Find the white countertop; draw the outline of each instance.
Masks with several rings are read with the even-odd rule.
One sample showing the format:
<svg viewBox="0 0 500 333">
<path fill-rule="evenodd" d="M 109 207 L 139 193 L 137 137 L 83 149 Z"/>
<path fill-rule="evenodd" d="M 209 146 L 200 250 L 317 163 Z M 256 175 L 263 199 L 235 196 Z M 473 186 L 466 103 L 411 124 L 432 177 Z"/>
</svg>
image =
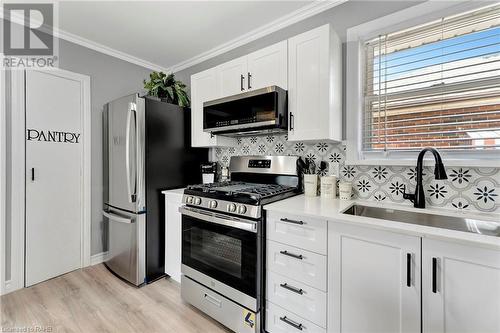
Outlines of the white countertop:
<svg viewBox="0 0 500 333">
<path fill-rule="evenodd" d="M 500 237 L 489 236 L 471 233 L 438 228 L 407 223 L 350 215 L 341 213 L 354 204 L 358 203 L 363 205 L 383 208 L 430 213 L 438 215 L 451 216 L 496 222 L 500 224 L 500 214 L 492 213 L 470 212 L 459 212 L 454 210 L 439 208 L 427 208 L 424 210 L 405 205 L 390 203 L 384 203 L 371 201 L 357 200 L 344 201 L 337 199 L 326 199 L 319 197 L 307 197 L 303 195 L 297 196 L 275 202 L 264 206 L 265 210 L 273 211 L 296 215 L 317 217 L 326 219 L 330 222 L 343 222 L 403 233 L 422 237 L 446 239 L 469 243 L 472 242 L 479 245 L 500 249 Z"/>
<path fill-rule="evenodd" d="M 173 195 L 182 196 L 184 192 L 185 188 L 178 188 L 180 189 L 166 190 L 162 191 L 161 193 L 165 195 Z"/>
</svg>

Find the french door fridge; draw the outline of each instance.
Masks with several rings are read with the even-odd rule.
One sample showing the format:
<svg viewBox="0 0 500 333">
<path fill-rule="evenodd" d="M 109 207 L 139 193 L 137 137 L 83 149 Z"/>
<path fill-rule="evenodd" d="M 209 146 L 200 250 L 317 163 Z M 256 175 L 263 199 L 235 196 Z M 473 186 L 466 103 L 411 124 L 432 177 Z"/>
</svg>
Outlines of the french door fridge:
<svg viewBox="0 0 500 333">
<path fill-rule="evenodd" d="M 164 208 L 161 190 L 178 188 L 201 182 L 200 164 L 208 161 L 208 150 L 203 148 L 191 148 L 190 117 L 190 110 L 149 97 L 141 97 L 137 94 L 132 94 L 105 104 L 103 112 L 103 202 L 103 216 L 106 228 L 107 255 L 105 264 L 113 273 L 135 285 L 151 282 L 165 275 L 164 271 L 165 241 Z"/>
</svg>

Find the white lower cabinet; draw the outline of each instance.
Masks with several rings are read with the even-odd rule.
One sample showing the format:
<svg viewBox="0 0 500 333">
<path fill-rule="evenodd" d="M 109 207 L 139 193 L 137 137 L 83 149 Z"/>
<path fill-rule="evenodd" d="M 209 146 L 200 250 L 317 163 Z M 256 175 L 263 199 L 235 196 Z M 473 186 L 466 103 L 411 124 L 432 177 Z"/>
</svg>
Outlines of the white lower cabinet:
<svg viewBox="0 0 500 333">
<path fill-rule="evenodd" d="M 283 332 L 369 332 L 476 333 L 500 332 L 500 248 L 487 248 L 477 245 L 410 235 L 342 222 L 267 211 L 266 216 L 267 235 L 266 247 L 266 329 L 268 333 Z"/>
<path fill-rule="evenodd" d="M 327 221 L 322 219 L 314 218 L 310 217 L 293 215 L 274 212 L 267 212 L 267 238 L 278 242 L 321 254 L 326 254 L 327 244 Z"/>
<path fill-rule="evenodd" d="M 309 286 L 290 277 L 280 275 L 272 272 L 268 272 L 266 284 L 266 299 L 271 302 L 285 308 L 291 312 L 299 315 L 322 327 L 326 327 L 326 308 L 327 300 L 326 293 Z"/>
<path fill-rule="evenodd" d="M 420 238 L 362 227 L 357 227 L 339 223 L 330 223 L 329 228 L 329 278 L 329 318 L 328 327 L 331 332 L 420 332 L 421 328 L 420 315 Z"/>
<path fill-rule="evenodd" d="M 318 254 L 273 241 L 267 239 L 266 260 L 268 270 L 278 273 L 285 276 L 290 276 L 299 281 L 309 285 L 319 290 L 326 291 L 327 279 L 327 264 L 326 256 Z"/>
<path fill-rule="evenodd" d="M 182 206 L 182 193 L 178 190 L 171 191 L 164 191 L 165 199 L 165 273 L 171 277 L 174 281 L 181 282 L 181 236 L 182 238 L 181 223 L 182 217 L 179 211 L 180 206 Z"/>
<path fill-rule="evenodd" d="M 326 332 L 327 322 L 327 302 L 328 298 L 327 281 L 327 237 L 328 223 L 324 219 L 286 214 L 279 212 L 267 211 L 266 217 L 266 331 L 270 333 L 281 332 Z"/>
<path fill-rule="evenodd" d="M 307 333 L 326 333 L 325 329 L 320 327 L 305 319 L 270 302 L 266 302 L 266 331 L 276 333 L 296 332 Z"/>
<path fill-rule="evenodd" d="M 422 269 L 423 333 L 446 332 L 468 332 L 473 333 L 500 332 L 500 251 L 429 239 L 424 238 L 422 242 Z"/>
</svg>

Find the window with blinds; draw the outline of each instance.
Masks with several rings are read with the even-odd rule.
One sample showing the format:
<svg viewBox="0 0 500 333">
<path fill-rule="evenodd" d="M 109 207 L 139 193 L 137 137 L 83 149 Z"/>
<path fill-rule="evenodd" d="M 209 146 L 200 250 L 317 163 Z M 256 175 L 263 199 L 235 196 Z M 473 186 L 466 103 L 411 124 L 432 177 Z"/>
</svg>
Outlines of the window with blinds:
<svg viewBox="0 0 500 333">
<path fill-rule="evenodd" d="M 363 135 L 363 151 L 409 151 L 429 147 L 451 150 L 485 150 L 500 149 L 500 4 L 449 17 L 401 31 L 379 36 L 365 43 L 366 66 L 365 71 Z"/>
</svg>

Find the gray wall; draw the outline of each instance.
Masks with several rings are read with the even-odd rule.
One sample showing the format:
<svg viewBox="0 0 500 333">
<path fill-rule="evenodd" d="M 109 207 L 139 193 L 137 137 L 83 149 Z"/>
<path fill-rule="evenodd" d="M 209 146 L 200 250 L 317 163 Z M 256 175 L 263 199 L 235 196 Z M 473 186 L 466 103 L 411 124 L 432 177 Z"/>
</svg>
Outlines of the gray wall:
<svg viewBox="0 0 500 333">
<path fill-rule="evenodd" d="M 180 71 L 176 73 L 176 78 L 190 86 L 190 75 L 196 73 L 257 50 L 327 23 L 330 23 L 338 34 L 341 40 L 345 42 L 347 28 L 355 26 L 409 7 L 424 1 L 361 1 L 353 0 L 285 28 L 252 42 L 196 65 Z"/>
<path fill-rule="evenodd" d="M 91 79 L 92 163 L 92 255 L 103 251 L 102 217 L 100 213 L 102 206 L 102 124 L 101 113 L 103 104 L 118 97 L 140 90 L 142 86 L 142 80 L 149 74 L 150 70 L 103 54 L 66 41 L 60 40 L 60 68 L 83 74 L 89 75 Z M 176 73 L 177 78 L 189 85 L 191 75 L 195 73 L 272 44 L 326 23 L 330 23 L 344 42 L 347 28 L 351 27 L 411 6 L 422 1 L 358 1 L 354 0 L 336 7 L 233 50 L 199 64 Z M 6 263 L 10 263 L 10 252 L 6 249 Z M 9 265 L 7 265 L 7 278 L 10 274 Z M 6 245 L 10 245 L 10 239 L 6 239 Z M 10 231 L 10 225 L 6 226 Z"/>
<path fill-rule="evenodd" d="M 142 82 L 149 74 L 150 70 L 95 51 L 60 39 L 59 50 L 59 68 L 90 76 L 91 88 L 91 157 L 92 161 L 91 172 L 91 218 L 92 222 L 91 229 L 91 255 L 104 251 L 102 213 L 102 117 L 102 106 L 107 102 L 127 94 L 141 91 L 143 86 Z M 10 219 L 6 219 L 5 253 L 6 272 L 6 280 L 10 279 L 11 254 L 10 256 L 11 245 L 10 234 L 11 230 Z M 9 148 L 10 144 L 10 139 L 7 143 L 7 165 L 9 165 L 11 153 Z M 10 199 L 6 198 L 7 217 L 10 215 Z M 7 107 L 7 123 L 9 123 L 10 116 L 9 107 Z M 7 172 L 7 179 L 10 179 L 10 171 L 8 167 Z M 8 183 L 6 193 L 10 193 L 10 188 Z M 10 132 L 10 125 L 6 129 Z M 6 90 L 6 96 L 10 95 Z M 11 137 L 8 132 L 6 136 Z"/>
<path fill-rule="evenodd" d="M 149 75 L 150 70 L 124 61 L 63 40 L 61 39 L 59 53 L 59 68 L 90 76 L 91 84 L 91 128 L 92 132 L 91 149 L 92 166 L 91 171 L 92 182 L 91 197 L 92 213 L 91 254 L 96 254 L 103 251 L 102 205 L 102 107 L 107 102 L 130 93 L 142 91 L 142 80 Z"/>
</svg>

